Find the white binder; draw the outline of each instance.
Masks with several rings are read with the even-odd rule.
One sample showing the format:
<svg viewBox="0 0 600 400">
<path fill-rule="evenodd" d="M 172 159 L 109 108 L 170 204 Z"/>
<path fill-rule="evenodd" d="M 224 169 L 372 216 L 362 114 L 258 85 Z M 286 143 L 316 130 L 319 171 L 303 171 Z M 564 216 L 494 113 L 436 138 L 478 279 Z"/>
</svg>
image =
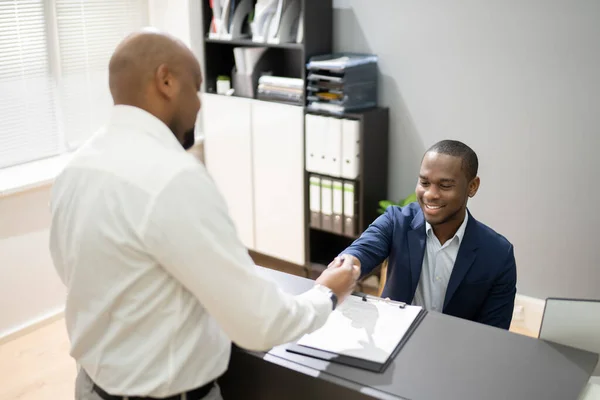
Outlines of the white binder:
<svg viewBox="0 0 600 400">
<path fill-rule="evenodd" d="M 305 119 L 305 127 L 306 131 L 305 136 L 305 152 L 306 156 L 305 165 L 307 171 L 317 173 L 321 173 L 321 152 L 323 137 L 320 126 L 321 126 L 320 116 L 310 114 L 306 114 Z"/>
<path fill-rule="evenodd" d="M 352 217 L 355 215 L 354 211 L 355 189 L 355 184 L 352 182 L 344 182 L 343 188 L 344 194 L 344 203 L 343 208 L 344 206 L 343 214 L 347 217 Z"/>
<path fill-rule="evenodd" d="M 310 224 L 312 227 L 319 228 L 321 227 L 321 182 L 319 176 L 311 175 L 309 179 L 309 200 L 311 215 Z"/>
<path fill-rule="evenodd" d="M 331 117 L 323 117 L 327 119 L 326 144 L 326 164 L 324 173 L 333 177 L 341 177 L 342 173 L 342 119 Z"/>
<path fill-rule="evenodd" d="M 359 176 L 360 154 L 360 121 L 345 119 L 342 122 L 342 156 L 341 177 L 348 179 L 355 179 Z"/>
<path fill-rule="evenodd" d="M 317 120 L 317 130 L 316 135 L 318 139 L 317 140 L 316 145 L 318 157 L 318 165 L 317 163 L 318 172 L 322 174 L 328 174 L 327 153 L 327 146 L 329 126 L 329 118 L 324 116 L 320 116 L 316 116 Z"/>
<path fill-rule="evenodd" d="M 346 236 L 353 237 L 356 235 L 356 228 L 357 226 L 355 218 L 355 183 L 351 182 L 344 182 L 343 187 L 344 196 L 343 201 L 343 205 L 344 225 L 343 229 Z"/>
<path fill-rule="evenodd" d="M 332 181 L 329 179 L 322 179 L 321 182 L 321 228 L 331 232 L 333 223 L 332 216 L 333 207 L 332 196 Z"/>
<path fill-rule="evenodd" d="M 338 180 L 334 180 L 332 184 L 332 192 L 333 202 L 332 210 L 333 214 L 332 231 L 339 234 L 343 234 L 343 185 L 342 181 Z"/>
</svg>

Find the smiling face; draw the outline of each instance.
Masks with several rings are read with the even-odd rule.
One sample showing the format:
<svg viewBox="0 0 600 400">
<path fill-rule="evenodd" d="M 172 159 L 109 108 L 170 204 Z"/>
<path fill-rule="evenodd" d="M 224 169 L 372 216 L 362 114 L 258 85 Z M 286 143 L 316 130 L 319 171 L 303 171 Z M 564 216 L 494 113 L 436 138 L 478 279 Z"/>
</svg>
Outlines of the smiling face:
<svg viewBox="0 0 600 400">
<path fill-rule="evenodd" d="M 431 151 L 425 154 L 421 165 L 419 178 L 416 189 L 417 198 L 427 222 L 433 226 L 448 224 L 456 224 L 457 229 L 464 220 L 468 198 L 474 196 L 479 186 L 479 178 L 475 177 L 469 181 L 465 172 L 461 158 Z"/>
</svg>

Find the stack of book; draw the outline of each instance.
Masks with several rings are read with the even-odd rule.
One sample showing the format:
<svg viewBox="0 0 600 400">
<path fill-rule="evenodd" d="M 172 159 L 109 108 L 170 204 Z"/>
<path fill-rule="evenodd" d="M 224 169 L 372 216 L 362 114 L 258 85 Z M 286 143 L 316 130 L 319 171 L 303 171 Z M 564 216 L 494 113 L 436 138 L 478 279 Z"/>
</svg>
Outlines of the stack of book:
<svg viewBox="0 0 600 400">
<path fill-rule="evenodd" d="M 303 105 L 304 80 L 297 78 L 280 77 L 268 75 L 264 75 L 259 78 L 258 85 L 258 99 L 261 100 L 278 102 L 295 105 Z"/>
<path fill-rule="evenodd" d="M 377 56 L 370 54 L 343 53 L 323 56 L 312 57 L 307 65 L 308 74 L 307 81 L 307 91 L 308 109 L 327 112 L 336 114 L 370 108 L 377 106 L 378 60 Z"/>
</svg>

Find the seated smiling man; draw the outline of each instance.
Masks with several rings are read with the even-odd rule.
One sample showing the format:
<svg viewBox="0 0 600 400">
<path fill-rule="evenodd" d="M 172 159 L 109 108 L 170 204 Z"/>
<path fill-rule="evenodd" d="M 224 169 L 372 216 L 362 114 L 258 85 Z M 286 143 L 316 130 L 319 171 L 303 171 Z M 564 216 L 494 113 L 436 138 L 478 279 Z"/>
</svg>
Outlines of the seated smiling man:
<svg viewBox="0 0 600 400">
<path fill-rule="evenodd" d="M 478 159 L 474 151 L 466 145 L 458 141 L 446 140 L 435 144 L 424 155 L 416 188 L 417 202 L 404 207 L 392 206 L 369 226 L 367 230 L 335 259 L 331 264 L 355 264 L 361 267 L 361 275 L 366 275 L 388 258 L 387 280 L 382 295 L 391 299 L 421 306 L 427 309 L 505 329 L 510 327 L 516 291 L 516 266 L 512 244 L 504 237 L 474 218 L 467 209 L 468 198 L 475 196 L 481 182 L 477 175 Z"/>
</svg>

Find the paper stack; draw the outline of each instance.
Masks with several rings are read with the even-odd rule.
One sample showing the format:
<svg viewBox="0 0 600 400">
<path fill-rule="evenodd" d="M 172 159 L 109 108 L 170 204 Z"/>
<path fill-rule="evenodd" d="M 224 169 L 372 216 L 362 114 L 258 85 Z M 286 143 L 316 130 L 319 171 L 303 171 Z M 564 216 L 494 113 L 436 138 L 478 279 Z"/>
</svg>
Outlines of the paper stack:
<svg viewBox="0 0 600 400">
<path fill-rule="evenodd" d="M 268 101 L 272 101 L 295 105 L 303 105 L 304 80 L 297 78 L 280 77 L 274 76 L 264 75 L 259 78 L 258 87 L 258 99 Z"/>
</svg>

